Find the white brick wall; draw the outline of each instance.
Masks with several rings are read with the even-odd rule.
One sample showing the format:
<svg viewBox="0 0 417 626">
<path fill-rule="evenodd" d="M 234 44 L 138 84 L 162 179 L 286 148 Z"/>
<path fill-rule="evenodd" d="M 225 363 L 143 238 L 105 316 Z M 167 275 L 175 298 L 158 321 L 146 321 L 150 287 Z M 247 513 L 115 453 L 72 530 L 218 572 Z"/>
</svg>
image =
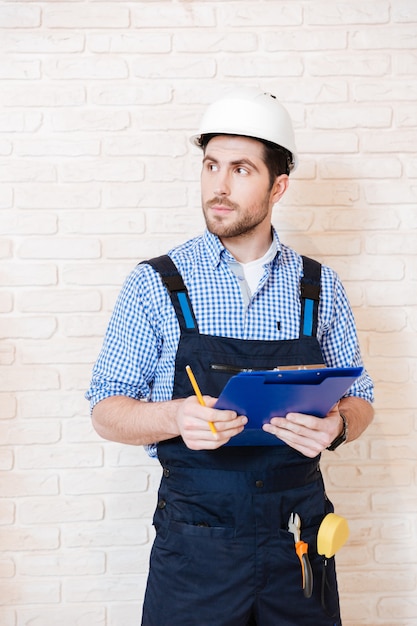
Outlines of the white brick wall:
<svg viewBox="0 0 417 626">
<path fill-rule="evenodd" d="M 377 384 L 376 419 L 364 437 L 323 460 L 328 489 L 338 512 L 350 519 L 351 537 L 338 559 L 345 626 L 415 626 L 417 622 L 417 397 L 417 241 L 417 5 L 414 0 L 329 0 L 123 1 L 47 2 L 2 0 L 0 10 L 0 626 L 137 626 L 152 535 L 151 520 L 160 469 L 139 449 L 103 442 L 92 432 L 84 394 L 114 300 L 127 272 L 141 259 L 158 254 L 202 229 L 199 201 L 199 153 L 187 142 L 205 105 L 231 83 L 252 83 L 276 93 L 289 109 L 296 126 L 301 165 L 274 220 L 285 242 L 332 265 L 343 278 L 355 311 L 366 363 Z"/>
</svg>

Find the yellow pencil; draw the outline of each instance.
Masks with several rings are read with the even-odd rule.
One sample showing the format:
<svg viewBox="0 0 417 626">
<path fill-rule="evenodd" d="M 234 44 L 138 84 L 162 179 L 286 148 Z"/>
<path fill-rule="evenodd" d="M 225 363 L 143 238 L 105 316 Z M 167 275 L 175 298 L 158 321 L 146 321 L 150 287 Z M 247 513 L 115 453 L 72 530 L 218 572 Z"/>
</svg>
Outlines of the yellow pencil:
<svg viewBox="0 0 417 626">
<path fill-rule="evenodd" d="M 185 368 L 191 383 L 196 396 L 201 406 L 206 406 L 202 395 L 197 382 L 190 366 L 188 364 Z M 217 431 L 213 423 L 210 420 L 209 425 L 210 429 L 213 435 L 217 435 Z"/>
</svg>

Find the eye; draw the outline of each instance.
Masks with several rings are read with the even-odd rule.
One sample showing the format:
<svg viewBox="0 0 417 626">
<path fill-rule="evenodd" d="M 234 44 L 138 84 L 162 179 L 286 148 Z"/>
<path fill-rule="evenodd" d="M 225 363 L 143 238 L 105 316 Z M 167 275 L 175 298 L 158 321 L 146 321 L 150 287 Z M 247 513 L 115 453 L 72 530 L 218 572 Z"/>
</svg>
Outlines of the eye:
<svg viewBox="0 0 417 626">
<path fill-rule="evenodd" d="M 207 162 L 206 166 L 209 172 L 215 172 L 219 169 L 217 164 L 212 162 Z"/>
<path fill-rule="evenodd" d="M 242 166 L 240 166 L 236 168 L 236 172 L 240 175 L 245 176 L 249 174 L 249 173 L 248 169 Z"/>
</svg>

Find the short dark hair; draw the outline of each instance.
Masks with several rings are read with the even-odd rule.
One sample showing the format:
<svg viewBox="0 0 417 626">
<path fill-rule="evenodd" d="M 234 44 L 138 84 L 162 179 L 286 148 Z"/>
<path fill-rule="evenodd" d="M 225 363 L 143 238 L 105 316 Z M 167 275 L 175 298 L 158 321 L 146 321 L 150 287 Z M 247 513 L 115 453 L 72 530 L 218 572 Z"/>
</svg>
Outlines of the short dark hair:
<svg viewBox="0 0 417 626">
<path fill-rule="evenodd" d="M 268 141 L 251 137 L 264 145 L 264 162 L 268 170 L 271 189 L 277 176 L 284 174 L 289 175 L 292 168 L 293 158 L 292 153 L 283 147 Z M 224 134 L 222 133 L 203 134 L 200 138 L 199 143 L 204 152 L 210 140 L 215 137 Z"/>
</svg>

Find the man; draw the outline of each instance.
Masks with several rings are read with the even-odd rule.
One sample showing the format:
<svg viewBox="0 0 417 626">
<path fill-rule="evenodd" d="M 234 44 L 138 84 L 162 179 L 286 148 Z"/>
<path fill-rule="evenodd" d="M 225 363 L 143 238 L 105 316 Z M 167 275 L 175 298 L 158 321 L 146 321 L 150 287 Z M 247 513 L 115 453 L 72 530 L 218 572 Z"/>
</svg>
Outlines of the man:
<svg viewBox="0 0 417 626">
<path fill-rule="evenodd" d="M 340 281 L 331 269 L 305 259 L 281 243 L 271 223 L 272 208 L 288 189 L 290 171 L 298 164 L 290 116 L 273 95 L 246 90 L 228 95 L 209 106 L 194 142 L 204 150 L 201 179 L 202 205 L 207 227 L 204 234 L 174 249 L 167 256 L 138 265 L 129 276 L 118 299 L 93 376 L 89 393 L 94 427 L 103 438 L 129 444 L 146 445 L 164 468 L 154 520 L 156 530 L 141 626 L 332 626 L 341 624 L 333 558 L 327 562 L 315 552 L 318 527 L 332 506 L 325 494 L 319 467 L 321 451 L 358 438 L 372 419 L 373 384 L 365 371 L 336 406 L 323 418 L 294 413 L 275 417 L 263 427 L 268 445 L 234 445 L 247 422 L 246 416 L 215 408 L 216 399 L 229 377 L 240 370 L 323 364 L 334 367 L 362 366 L 352 313 Z M 309 555 L 314 579 L 311 597 L 304 597 L 300 564 L 294 549 L 294 537 L 288 530 L 289 516 L 296 511 L 302 520 L 302 539 L 309 543 Z M 205 406 L 198 402 L 184 369 L 189 363 L 203 392 Z M 318 306 L 307 308 L 303 289 L 321 291 Z"/>
</svg>

